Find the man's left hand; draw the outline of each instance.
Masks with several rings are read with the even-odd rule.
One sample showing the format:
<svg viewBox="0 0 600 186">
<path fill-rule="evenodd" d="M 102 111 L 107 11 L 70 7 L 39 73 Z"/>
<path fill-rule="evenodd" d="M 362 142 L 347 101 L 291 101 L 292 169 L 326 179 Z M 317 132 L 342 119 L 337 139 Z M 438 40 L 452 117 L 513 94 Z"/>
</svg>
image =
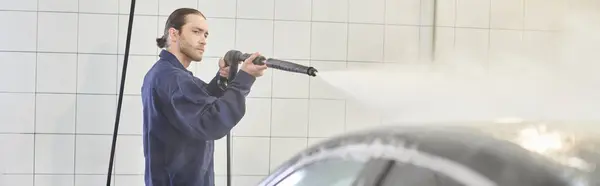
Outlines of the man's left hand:
<svg viewBox="0 0 600 186">
<path fill-rule="evenodd" d="M 220 59 L 219 60 L 219 74 L 221 77 L 228 78 L 229 76 L 229 71 L 230 67 L 229 66 L 225 67 L 225 62 L 222 58 Z"/>
</svg>

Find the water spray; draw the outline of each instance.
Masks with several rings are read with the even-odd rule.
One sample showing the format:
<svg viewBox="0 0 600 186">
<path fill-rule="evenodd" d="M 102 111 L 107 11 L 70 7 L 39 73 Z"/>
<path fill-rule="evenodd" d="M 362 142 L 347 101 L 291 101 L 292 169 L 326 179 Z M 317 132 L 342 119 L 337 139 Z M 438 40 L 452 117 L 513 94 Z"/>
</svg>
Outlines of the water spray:
<svg viewBox="0 0 600 186">
<path fill-rule="evenodd" d="M 257 65 L 262 65 L 266 64 L 270 68 L 291 72 L 297 73 L 306 74 L 310 76 L 315 77 L 318 71 L 313 67 L 301 65 L 296 63 L 286 61 L 272 58 L 267 58 L 263 56 L 257 56 L 252 62 Z M 225 86 L 235 78 L 238 71 L 239 63 L 249 58 L 252 54 L 247 53 L 243 53 L 239 51 L 235 50 L 229 50 L 225 55 L 223 59 L 225 62 L 225 67 L 230 66 L 229 73 L 229 77 L 220 77 L 218 83 L 223 87 Z M 227 150 L 227 155 L 226 159 L 227 163 L 227 186 L 231 186 L 231 135 L 230 133 L 226 136 Z"/>
</svg>

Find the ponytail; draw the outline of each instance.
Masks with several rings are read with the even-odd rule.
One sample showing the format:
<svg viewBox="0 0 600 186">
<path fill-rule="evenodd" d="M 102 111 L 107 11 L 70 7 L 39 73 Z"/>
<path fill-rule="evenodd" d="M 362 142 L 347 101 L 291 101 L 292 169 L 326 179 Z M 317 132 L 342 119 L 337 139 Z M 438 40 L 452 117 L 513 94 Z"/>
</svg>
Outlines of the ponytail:
<svg viewBox="0 0 600 186">
<path fill-rule="evenodd" d="M 156 43 L 159 48 L 161 48 L 161 49 L 166 47 L 167 41 L 166 37 L 163 35 L 162 37 L 158 38 L 156 38 Z"/>
</svg>

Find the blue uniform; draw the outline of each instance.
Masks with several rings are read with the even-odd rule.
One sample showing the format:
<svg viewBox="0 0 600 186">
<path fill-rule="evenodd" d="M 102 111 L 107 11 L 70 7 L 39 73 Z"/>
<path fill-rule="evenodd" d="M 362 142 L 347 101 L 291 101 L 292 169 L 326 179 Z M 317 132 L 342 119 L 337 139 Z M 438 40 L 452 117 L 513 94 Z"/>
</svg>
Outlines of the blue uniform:
<svg viewBox="0 0 600 186">
<path fill-rule="evenodd" d="M 245 99 L 256 78 L 243 71 L 239 71 L 237 76 L 226 88 L 217 86 L 218 73 L 208 84 L 196 77 L 182 65 L 172 53 L 164 50 L 160 53 L 160 58 L 145 75 L 142 87 L 143 117 L 143 140 L 145 160 L 145 180 L 146 186 L 214 186 L 214 165 L 213 161 L 214 147 L 214 141 L 227 135 L 234 126 L 241 120 L 245 113 Z"/>
</svg>

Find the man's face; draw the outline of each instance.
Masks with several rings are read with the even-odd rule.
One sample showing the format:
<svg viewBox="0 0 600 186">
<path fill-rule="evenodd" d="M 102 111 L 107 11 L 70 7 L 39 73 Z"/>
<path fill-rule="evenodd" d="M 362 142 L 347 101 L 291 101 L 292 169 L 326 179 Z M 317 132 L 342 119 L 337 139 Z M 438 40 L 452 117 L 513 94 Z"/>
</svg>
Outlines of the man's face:
<svg viewBox="0 0 600 186">
<path fill-rule="evenodd" d="M 201 61 L 205 49 L 206 41 L 208 34 L 208 26 L 205 18 L 200 15 L 195 14 L 187 15 L 186 20 L 187 23 L 182 27 L 180 32 L 176 37 L 177 45 L 179 48 L 180 52 L 193 61 Z"/>
</svg>

